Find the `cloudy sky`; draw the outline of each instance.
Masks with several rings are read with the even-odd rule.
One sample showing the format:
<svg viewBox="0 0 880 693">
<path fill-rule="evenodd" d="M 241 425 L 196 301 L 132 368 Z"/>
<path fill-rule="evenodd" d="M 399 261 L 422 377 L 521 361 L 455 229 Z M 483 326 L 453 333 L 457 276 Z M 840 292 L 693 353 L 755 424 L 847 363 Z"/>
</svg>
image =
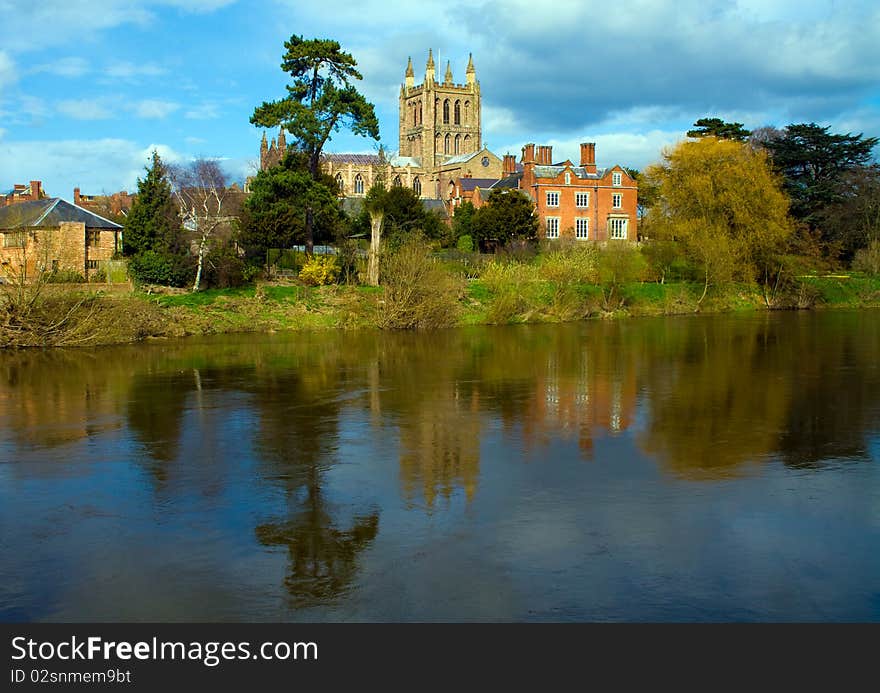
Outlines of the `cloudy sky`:
<svg viewBox="0 0 880 693">
<path fill-rule="evenodd" d="M 679 140 L 696 118 L 713 115 L 755 126 L 815 121 L 839 131 L 880 135 L 880 5 L 874 0 L 620 0 L 607 4 L 577 0 L 544 0 L 379 2 L 305 3 L 298 0 L 71 0 L 28 3 L 0 0 L 0 190 L 34 179 L 42 180 L 49 194 L 70 197 L 74 186 L 93 194 L 134 188 L 153 147 L 170 161 L 199 156 L 222 157 L 234 178 L 241 180 L 254 169 L 261 132 L 248 123 L 255 105 L 284 96 L 286 77 L 279 67 L 284 41 L 292 34 L 333 38 L 354 55 L 365 78 L 358 87 L 376 106 L 384 146 L 397 148 L 397 98 L 408 55 L 412 58 L 420 82 L 429 46 L 434 49 L 440 77 L 450 59 L 456 81 L 463 82 L 468 53 L 472 51 L 483 94 L 484 140 L 495 153 L 518 152 L 526 141 L 554 145 L 554 159 L 576 158 L 580 141 L 596 141 L 599 165 L 617 163 L 640 168 L 657 159 L 662 146 Z M 338 132 L 326 150 L 372 152 L 375 143 Z"/>
</svg>

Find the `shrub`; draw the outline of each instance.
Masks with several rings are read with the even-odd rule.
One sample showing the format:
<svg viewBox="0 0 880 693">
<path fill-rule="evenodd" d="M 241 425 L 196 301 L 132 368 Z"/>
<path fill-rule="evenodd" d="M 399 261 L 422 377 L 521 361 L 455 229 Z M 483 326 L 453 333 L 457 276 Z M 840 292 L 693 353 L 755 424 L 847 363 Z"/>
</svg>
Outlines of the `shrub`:
<svg viewBox="0 0 880 693">
<path fill-rule="evenodd" d="M 221 246 L 211 250 L 205 258 L 204 286 L 210 288 L 226 288 L 242 286 L 253 279 L 255 272 L 259 270 L 248 265 L 232 246 Z"/>
<path fill-rule="evenodd" d="M 327 285 L 335 282 L 338 276 L 339 267 L 334 256 L 313 256 L 306 261 L 299 274 L 299 279 L 306 284 L 312 286 L 318 286 Z"/>
<path fill-rule="evenodd" d="M 459 306 L 458 299 L 463 292 L 464 282 L 444 271 L 437 261 L 431 257 L 431 249 L 424 237 L 414 236 L 405 240 L 396 251 L 383 258 L 382 271 L 383 296 L 378 317 L 378 326 L 383 329 L 428 329 L 452 326 L 457 322 Z"/>
<path fill-rule="evenodd" d="M 473 251 L 474 247 L 473 240 L 471 236 L 467 234 L 461 236 L 458 240 L 456 244 L 456 249 L 462 252 L 468 253 Z"/>
<path fill-rule="evenodd" d="M 860 271 L 872 275 L 876 275 L 880 274 L 880 240 L 872 240 L 867 247 L 857 251 L 853 261 L 853 270 Z"/>
<path fill-rule="evenodd" d="M 46 275 L 44 280 L 48 283 L 84 283 L 85 279 L 82 274 L 73 270 L 56 270 Z"/>
<path fill-rule="evenodd" d="M 105 267 L 100 267 L 94 272 L 89 276 L 89 281 L 95 283 L 106 283 L 107 279 L 107 273 Z"/>
<path fill-rule="evenodd" d="M 129 273 L 140 283 L 148 283 L 179 287 L 188 286 L 194 275 L 194 263 L 192 257 L 165 254 L 152 250 L 148 250 L 131 257 L 129 261 Z"/>
</svg>

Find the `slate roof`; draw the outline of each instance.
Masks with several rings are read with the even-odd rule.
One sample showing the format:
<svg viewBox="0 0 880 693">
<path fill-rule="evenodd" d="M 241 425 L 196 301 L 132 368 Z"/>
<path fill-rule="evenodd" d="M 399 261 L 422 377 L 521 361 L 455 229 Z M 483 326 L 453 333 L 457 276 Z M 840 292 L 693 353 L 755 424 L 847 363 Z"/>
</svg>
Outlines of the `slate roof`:
<svg viewBox="0 0 880 693">
<path fill-rule="evenodd" d="M 461 191 L 471 191 L 478 187 L 485 189 L 490 187 L 498 181 L 498 179 L 490 178 L 460 178 Z"/>
<path fill-rule="evenodd" d="M 394 155 L 389 158 L 388 163 L 395 167 L 404 167 L 409 166 L 417 168 L 421 168 L 421 160 L 416 157 L 407 157 Z"/>
<path fill-rule="evenodd" d="M 500 189 L 509 188 L 515 189 L 519 187 L 519 183 L 522 178 L 522 173 L 517 173 L 503 178 L 494 183 L 491 187 L 493 189 Z"/>
<path fill-rule="evenodd" d="M 472 159 L 477 156 L 483 152 L 481 149 L 480 151 L 461 154 L 452 157 L 446 160 L 442 165 L 445 166 L 451 164 L 464 163 Z"/>
<path fill-rule="evenodd" d="M 378 155 L 368 154 L 346 154 L 325 154 L 323 157 L 325 161 L 340 164 L 352 163 L 358 165 L 376 165 L 380 164 L 380 159 Z"/>
<path fill-rule="evenodd" d="M 534 169 L 536 178 L 556 178 L 565 170 L 565 166 L 559 165 L 536 165 Z M 587 172 L 584 167 L 574 166 L 571 169 L 575 176 L 582 179 L 600 179 L 604 177 L 608 169 L 604 168 L 599 168 L 595 174 Z"/>
<path fill-rule="evenodd" d="M 63 222 L 71 222 L 84 223 L 87 228 L 122 229 L 122 226 L 85 209 L 59 198 L 48 198 L 40 200 L 23 202 L 0 208 L 0 229 L 12 229 L 28 227 L 42 228 L 59 226 Z"/>
</svg>

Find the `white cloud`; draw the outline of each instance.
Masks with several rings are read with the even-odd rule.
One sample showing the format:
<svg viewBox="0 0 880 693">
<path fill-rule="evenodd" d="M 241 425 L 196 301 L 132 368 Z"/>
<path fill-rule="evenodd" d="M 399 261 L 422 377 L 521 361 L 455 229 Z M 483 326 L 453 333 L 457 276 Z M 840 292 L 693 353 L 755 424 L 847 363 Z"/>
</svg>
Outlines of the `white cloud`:
<svg viewBox="0 0 880 693">
<path fill-rule="evenodd" d="M 69 56 L 57 60 L 37 66 L 34 70 L 36 72 L 43 72 L 71 78 L 81 77 L 90 71 L 89 61 L 84 58 L 75 56 Z"/>
<path fill-rule="evenodd" d="M 202 120 L 215 119 L 220 117 L 217 105 L 210 102 L 205 102 L 187 110 L 184 115 L 187 119 Z"/>
<path fill-rule="evenodd" d="M 14 83 L 17 79 L 15 64 L 7 52 L 0 50 L 0 88 Z"/>
<path fill-rule="evenodd" d="M 163 119 L 180 108 L 180 104 L 159 99 L 146 99 L 131 105 L 129 108 L 134 114 L 137 117 L 145 119 Z"/>
<path fill-rule="evenodd" d="M 91 120 L 104 120 L 113 118 L 115 115 L 113 108 L 106 99 L 71 99 L 58 102 L 56 106 L 57 110 L 68 117 L 78 120 L 90 121 Z"/>
<path fill-rule="evenodd" d="M 144 166 L 148 165 L 153 149 L 157 150 L 164 161 L 175 162 L 183 159 L 182 155 L 168 145 L 158 143 L 144 147 L 129 140 L 108 138 L 95 140 L 66 140 L 58 141 L 0 142 L 0 179 L 17 181 L 41 179 L 48 194 L 69 198 L 75 186 L 90 192 L 113 192 L 124 189 L 132 191 L 136 189 L 136 180 L 144 175 Z"/>
<path fill-rule="evenodd" d="M 130 81 L 134 81 L 140 77 L 147 77 L 160 76 L 166 74 L 167 70 L 158 64 L 149 62 L 140 64 L 124 61 L 118 61 L 108 65 L 105 70 L 105 75 L 110 78 Z"/>
</svg>

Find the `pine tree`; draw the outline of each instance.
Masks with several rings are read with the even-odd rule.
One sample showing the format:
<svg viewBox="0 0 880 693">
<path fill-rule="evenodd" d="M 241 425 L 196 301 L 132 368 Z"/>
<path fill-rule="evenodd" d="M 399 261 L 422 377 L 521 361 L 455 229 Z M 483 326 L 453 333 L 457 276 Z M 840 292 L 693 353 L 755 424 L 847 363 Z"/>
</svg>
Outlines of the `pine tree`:
<svg viewBox="0 0 880 693">
<path fill-rule="evenodd" d="M 163 253 L 175 249 L 179 238 L 180 221 L 172 196 L 170 184 L 167 178 L 167 169 L 154 149 L 152 156 L 152 166 L 145 167 L 146 175 L 143 180 L 138 179 L 138 191 L 136 199 L 126 221 L 123 236 L 124 254 L 131 256 L 150 250 Z"/>
</svg>

